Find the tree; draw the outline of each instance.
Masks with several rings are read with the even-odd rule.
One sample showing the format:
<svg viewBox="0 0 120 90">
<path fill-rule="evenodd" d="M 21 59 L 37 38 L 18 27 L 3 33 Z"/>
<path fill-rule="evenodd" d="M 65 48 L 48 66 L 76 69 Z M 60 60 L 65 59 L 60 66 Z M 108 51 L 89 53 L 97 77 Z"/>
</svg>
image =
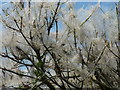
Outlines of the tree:
<svg viewBox="0 0 120 90">
<path fill-rule="evenodd" d="M 100 88 L 104 90 L 108 89 L 119 88 L 119 75 L 117 67 L 118 65 L 117 63 L 120 58 L 118 54 L 119 51 L 117 38 L 118 32 L 118 26 L 117 17 L 115 9 L 109 12 L 104 12 L 101 7 L 99 3 L 95 6 L 87 10 L 80 8 L 77 12 L 75 9 L 73 3 L 56 2 L 50 3 L 44 2 L 36 3 L 28 1 L 29 2 L 24 2 L 11 2 L 9 8 L 3 8 L 3 14 L 1 14 L 2 20 L 3 26 L 4 24 L 4 29 L 3 34 L 4 32 L 3 51 L 0 55 L 4 58 L 6 58 L 13 63 L 12 67 L 8 68 L 5 66 L 0 66 L 0 69 L 4 71 L 3 73 L 9 72 L 19 76 L 23 79 L 22 84 L 20 88 L 28 88 L 35 89 L 39 88 L 42 89 L 46 87 L 52 89 L 50 90 L 55 90 L 55 88 L 65 89 L 70 88 L 68 89 L 76 88 L 74 89 L 91 88 Z M 59 26 L 62 21 L 63 25 L 62 23 L 63 30 L 59 30 Z M 28 80 L 27 85 L 24 81 L 25 76 Z M 24 69 L 20 69 L 20 67 L 24 67 Z M 84 16 L 81 15 L 85 12 Z M 56 29 L 53 31 L 51 30 Z M 15 70 L 20 70 L 18 71 Z"/>
</svg>

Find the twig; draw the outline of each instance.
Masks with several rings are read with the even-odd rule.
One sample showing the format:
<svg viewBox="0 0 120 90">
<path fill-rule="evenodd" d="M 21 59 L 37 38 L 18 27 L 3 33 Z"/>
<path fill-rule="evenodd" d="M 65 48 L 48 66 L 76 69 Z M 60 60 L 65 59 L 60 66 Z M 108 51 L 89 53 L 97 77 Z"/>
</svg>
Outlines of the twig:
<svg viewBox="0 0 120 90">
<path fill-rule="evenodd" d="M 58 39 L 58 21 L 56 19 L 55 23 L 56 21 L 56 42 Z"/>
<path fill-rule="evenodd" d="M 50 30 L 52 27 L 55 20 L 55 18 L 57 14 L 58 9 L 60 4 L 60 0 L 57 5 L 57 7 L 55 11 L 55 13 L 51 22 L 47 29 L 48 31 L 48 36 L 50 34 Z"/>
<path fill-rule="evenodd" d="M 120 59 L 120 57 L 117 55 L 108 47 L 109 51 L 119 59 Z"/>
<path fill-rule="evenodd" d="M 34 79 L 36 78 L 28 75 L 26 75 L 19 73 L 16 72 L 5 68 L 0 67 L 1 70 L 2 68 L 2 70 L 10 72 L 15 74 L 19 76 L 29 77 L 30 78 L 34 78 Z"/>
</svg>

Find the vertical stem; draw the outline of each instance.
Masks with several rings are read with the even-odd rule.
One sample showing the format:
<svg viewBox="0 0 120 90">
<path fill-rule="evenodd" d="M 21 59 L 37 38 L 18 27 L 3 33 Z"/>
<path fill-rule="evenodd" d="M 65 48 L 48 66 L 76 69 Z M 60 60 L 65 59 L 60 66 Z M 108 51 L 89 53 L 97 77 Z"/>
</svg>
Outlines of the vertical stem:
<svg viewBox="0 0 120 90">
<path fill-rule="evenodd" d="M 74 43 L 76 51 L 77 51 L 77 45 L 76 34 L 76 30 L 74 28 Z"/>
<path fill-rule="evenodd" d="M 59 21 L 55 20 L 56 24 L 56 43 L 58 40 L 58 22 Z"/>
</svg>

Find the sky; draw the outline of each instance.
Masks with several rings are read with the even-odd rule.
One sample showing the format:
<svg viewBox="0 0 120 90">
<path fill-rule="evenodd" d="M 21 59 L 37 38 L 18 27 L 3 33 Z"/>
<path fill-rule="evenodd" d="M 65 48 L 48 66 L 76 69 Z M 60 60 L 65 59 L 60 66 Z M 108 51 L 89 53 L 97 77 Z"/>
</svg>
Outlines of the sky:
<svg viewBox="0 0 120 90">
<path fill-rule="evenodd" d="M 98 2 L 93 2 L 90 0 L 92 2 L 76 2 L 74 6 L 76 10 L 80 8 L 86 8 L 86 10 L 89 6 L 93 5 L 96 5 L 97 3 Z M 102 9 L 104 10 L 102 11 L 106 11 L 105 12 L 110 10 L 114 8 L 115 6 L 115 2 L 101 2 L 100 4 Z M 9 5 L 9 1 L 8 3 L 9 0 L 3 0 L 5 1 L 0 1 L 0 5 L 3 9 L 5 7 L 6 9 Z M 62 30 L 62 24 L 63 23 L 59 22 L 59 28 L 58 26 L 59 30 Z M 0 30 L 2 30 L 2 26 L 0 22 Z M 51 31 L 54 31 L 55 29 L 55 27 L 53 27 Z M 0 8 L 0 12 L 1 14 L 1 10 Z M 111 0 L 109 0 L 111 1 L 113 1 Z M 78 0 L 78 1 L 79 1 L 80 0 Z M 83 1 L 84 0 L 82 0 L 82 1 Z M 96 1 L 97 1 L 98 0 L 96 0 Z M 114 1 L 116 0 L 113 0 Z"/>
<path fill-rule="evenodd" d="M 89 7 L 97 4 L 99 2 L 76 2 L 74 5 L 75 10 L 78 10 L 80 8 L 89 9 Z M 115 2 L 102 2 L 101 1 L 100 6 L 103 10 L 105 12 L 109 11 L 110 10 L 115 9 Z M 63 23 L 59 22 L 59 30 L 62 30 L 62 24 Z M 51 31 L 54 31 L 55 29 L 55 27 L 53 27 Z"/>
<path fill-rule="evenodd" d="M 98 3 L 96 2 L 76 2 L 74 5 L 74 6 L 76 10 L 80 8 L 88 9 L 88 6 L 95 5 Z M 113 2 L 101 2 L 100 5 L 104 12 L 106 12 L 110 10 L 115 8 L 115 3 Z M 9 4 L 8 2 L 1 2 L 0 0 L 0 15 L 2 13 L 1 8 L 1 7 L 4 8 L 5 6 L 5 8 L 10 5 Z M 0 40 L 1 38 L 0 43 L 1 43 L 2 39 L 2 25 L 0 22 L 0 38 L 1 36 Z M 62 28 L 62 24 L 63 23 L 59 22 L 59 30 L 63 29 Z M 55 27 L 53 27 L 52 30 L 53 32 L 55 29 Z M 23 69 L 24 69 L 24 67 L 20 68 Z M 7 0 L 5 0 L 5 1 L 6 1 Z M 3 44 L 0 44 L 1 45 Z"/>
</svg>

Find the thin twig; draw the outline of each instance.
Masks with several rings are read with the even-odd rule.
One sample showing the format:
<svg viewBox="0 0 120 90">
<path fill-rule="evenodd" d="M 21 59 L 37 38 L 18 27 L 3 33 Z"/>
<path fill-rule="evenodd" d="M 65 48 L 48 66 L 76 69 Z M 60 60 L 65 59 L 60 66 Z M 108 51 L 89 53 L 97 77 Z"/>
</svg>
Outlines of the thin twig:
<svg viewBox="0 0 120 90">
<path fill-rule="evenodd" d="M 34 79 L 36 78 L 28 75 L 26 75 L 19 73 L 16 72 L 5 68 L 0 67 L 1 70 L 2 68 L 2 70 L 10 72 L 15 74 L 19 76 L 29 77 L 30 78 L 34 78 Z"/>
</svg>

